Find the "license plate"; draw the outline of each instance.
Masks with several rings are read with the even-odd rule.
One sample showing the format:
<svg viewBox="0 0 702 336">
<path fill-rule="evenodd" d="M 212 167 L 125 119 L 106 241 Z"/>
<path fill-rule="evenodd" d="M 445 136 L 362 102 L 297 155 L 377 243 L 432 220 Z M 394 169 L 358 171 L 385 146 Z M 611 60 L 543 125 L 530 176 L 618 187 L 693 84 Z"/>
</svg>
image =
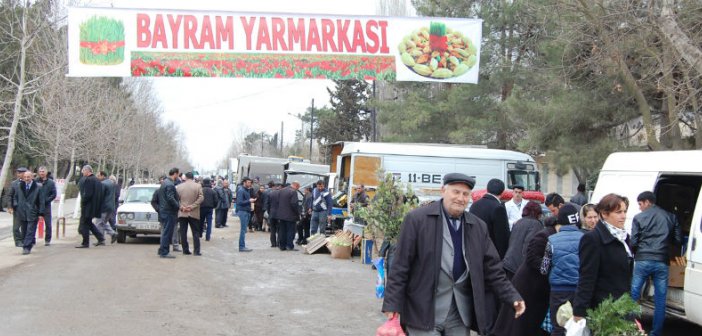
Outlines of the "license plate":
<svg viewBox="0 0 702 336">
<path fill-rule="evenodd" d="M 137 228 L 144 230 L 160 230 L 160 224 L 158 223 L 138 223 L 136 224 Z"/>
</svg>

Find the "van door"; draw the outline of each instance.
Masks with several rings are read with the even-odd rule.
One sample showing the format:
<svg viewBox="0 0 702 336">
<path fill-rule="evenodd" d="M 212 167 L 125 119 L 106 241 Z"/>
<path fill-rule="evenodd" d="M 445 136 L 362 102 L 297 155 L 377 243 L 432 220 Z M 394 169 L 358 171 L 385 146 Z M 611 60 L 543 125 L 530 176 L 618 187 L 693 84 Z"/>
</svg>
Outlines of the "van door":
<svg viewBox="0 0 702 336">
<path fill-rule="evenodd" d="M 615 193 L 629 198 L 629 207 L 625 224 L 627 231 L 631 232 L 631 225 L 634 215 L 640 212 L 636 202 L 637 196 L 644 191 L 653 191 L 660 172 L 619 171 L 602 171 L 599 176 L 596 186 L 590 201 L 592 203 L 597 203 L 604 196 L 610 193 Z"/>
<path fill-rule="evenodd" d="M 684 300 L 686 317 L 691 321 L 698 324 L 702 324 L 702 190 L 700 190 L 697 200 L 695 209 L 690 229 L 690 233 L 687 251 L 687 257 L 688 261 L 685 273 L 685 296 Z"/>
</svg>

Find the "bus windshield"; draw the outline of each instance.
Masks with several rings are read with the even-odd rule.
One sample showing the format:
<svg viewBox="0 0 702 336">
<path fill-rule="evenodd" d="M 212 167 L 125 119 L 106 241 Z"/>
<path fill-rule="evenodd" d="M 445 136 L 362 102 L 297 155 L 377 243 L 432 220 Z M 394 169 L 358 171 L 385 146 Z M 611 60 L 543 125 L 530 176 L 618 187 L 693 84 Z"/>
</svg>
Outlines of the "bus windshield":
<svg viewBox="0 0 702 336">
<path fill-rule="evenodd" d="M 540 186 L 539 173 L 534 171 L 518 170 L 509 170 L 508 173 L 509 181 L 508 186 L 511 188 L 516 185 L 520 185 L 524 187 L 528 191 L 540 191 Z"/>
</svg>

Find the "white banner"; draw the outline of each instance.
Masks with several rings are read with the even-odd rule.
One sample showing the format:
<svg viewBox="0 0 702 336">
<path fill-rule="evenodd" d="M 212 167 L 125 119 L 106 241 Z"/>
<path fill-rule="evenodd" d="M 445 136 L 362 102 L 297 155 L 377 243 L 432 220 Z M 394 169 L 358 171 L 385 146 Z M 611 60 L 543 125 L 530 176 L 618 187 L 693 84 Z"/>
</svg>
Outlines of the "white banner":
<svg viewBox="0 0 702 336">
<path fill-rule="evenodd" d="M 258 13 L 237 13 L 233 12 L 98 8 L 69 8 L 69 76 L 138 77 L 142 76 L 197 77 L 368 79 L 465 83 L 478 83 L 482 20 L 477 19 L 352 16 Z"/>
</svg>

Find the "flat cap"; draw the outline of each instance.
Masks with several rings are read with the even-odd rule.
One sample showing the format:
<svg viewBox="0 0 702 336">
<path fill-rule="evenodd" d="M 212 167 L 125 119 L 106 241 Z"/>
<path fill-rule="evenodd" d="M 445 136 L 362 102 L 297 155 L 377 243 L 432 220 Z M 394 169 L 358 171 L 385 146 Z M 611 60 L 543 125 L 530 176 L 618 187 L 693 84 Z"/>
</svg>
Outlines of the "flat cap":
<svg viewBox="0 0 702 336">
<path fill-rule="evenodd" d="M 443 184 L 446 185 L 457 183 L 462 183 L 466 185 L 471 189 L 473 189 L 475 185 L 475 179 L 461 173 L 450 173 L 443 176 Z"/>
<path fill-rule="evenodd" d="M 27 172 L 28 170 L 28 169 L 24 167 L 20 167 L 16 169 L 16 172 L 21 172 L 19 173 Z"/>
</svg>

